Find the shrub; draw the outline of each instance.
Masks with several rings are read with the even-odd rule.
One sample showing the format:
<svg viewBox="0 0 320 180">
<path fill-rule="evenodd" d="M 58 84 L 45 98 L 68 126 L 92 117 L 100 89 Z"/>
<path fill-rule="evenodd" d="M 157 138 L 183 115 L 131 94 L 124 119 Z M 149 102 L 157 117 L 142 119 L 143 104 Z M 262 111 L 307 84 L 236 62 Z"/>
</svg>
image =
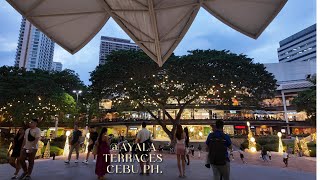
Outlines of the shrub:
<svg viewBox="0 0 320 180">
<path fill-rule="evenodd" d="M 54 156 L 53 155 L 54 152 L 56 156 L 64 155 L 63 154 L 63 152 L 64 150 L 56 146 L 51 146 L 50 149 L 50 156 Z"/>
<path fill-rule="evenodd" d="M 278 143 L 278 137 L 276 136 L 261 136 L 263 137 L 258 137 L 256 138 L 256 142 L 262 146 L 269 144 L 273 144 Z"/>
<path fill-rule="evenodd" d="M 316 157 L 316 147 L 309 147 L 310 157 Z"/>
</svg>

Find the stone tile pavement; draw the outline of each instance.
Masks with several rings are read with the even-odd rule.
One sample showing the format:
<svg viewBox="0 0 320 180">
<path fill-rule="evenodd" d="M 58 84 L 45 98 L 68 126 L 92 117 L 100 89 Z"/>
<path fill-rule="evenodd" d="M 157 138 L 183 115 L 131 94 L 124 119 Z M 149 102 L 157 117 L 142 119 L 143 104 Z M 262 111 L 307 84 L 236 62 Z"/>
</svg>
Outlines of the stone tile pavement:
<svg viewBox="0 0 320 180">
<path fill-rule="evenodd" d="M 77 164 L 72 161 L 69 165 L 65 165 L 62 159 L 58 160 L 37 160 L 35 164 L 34 171 L 32 177 L 33 180 L 62 180 L 66 179 L 71 180 L 93 180 L 97 179 L 95 175 L 95 164 L 91 162 L 87 165 L 80 162 Z M 316 173 L 294 170 L 285 168 L 264 166 L 247 164 L 240 164 L 233 161 L 231 164 L 231 180 L 252 180 L 256 179 L 263 180 L 316 180 Z M 178 170 L 175 159 L 171 158 L 165 158 L 162 163 L 159 163 L 159 169 L 164 172 L 161 174 L 152 174 L 149 176 L 141 176 L 138 174 L 110 174 L 106 175 L 106 178 L 112 180 L 147 179 L 160 180 L 171 180 L 178 179 Z M 190 165 L 186 167 L 186 179 L 207 180 L 213 178 L 211 169 L 205 168 L 202 160 L 193 160 Z M 6 180 L 10 178 L 14 171 L 8 164 L 2 164 L 0 167 L 0 180 Z M 138 163 L 134 164 L 138 167 Z"/>
</svg>

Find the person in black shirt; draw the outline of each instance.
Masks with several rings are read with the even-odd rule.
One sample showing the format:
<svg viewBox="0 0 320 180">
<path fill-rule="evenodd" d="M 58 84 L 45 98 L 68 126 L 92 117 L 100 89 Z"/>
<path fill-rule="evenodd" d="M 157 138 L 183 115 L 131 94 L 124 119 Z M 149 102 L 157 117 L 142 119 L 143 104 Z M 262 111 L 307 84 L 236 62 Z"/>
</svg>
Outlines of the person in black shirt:
<svg viewBox="0 0 320 180">
<path fill-rule="evenodd" d="M 82 132 L 78 129 L 78 125 L 75 125 L 74 127 L 74 131 L 73 131 L 70 145 L 70 149 L 68 159 L 68 160 L 64 162 L 69 165 L 72 154 L 72 153 L 75 148 L 76 154 L 76 158 L 75 163 L 78 163 L 79 156 L 80 140 L 81 135 L 82 137 Z"/>
<path fill-rule="evenodd" d="M 9 163 L 12 167 L 16 169 L 15 173 L 14 174 L 11 179 L 17 179 L 18 177 L 19 170 L 21 169 L 21 166 L 18 158 L 20 157 L 20 153 L 24 139 L 25 128 L 20 128 L 18 132 L 14 138 L 14 140 L 12 146 L 9 148 L 8 153 L 8 157 L 10 152 L 12 149 L 12 153 L 10 158 Z"/>
<path fill-rule="evenodd" d="M 99 135 L 96 131 L 96 128 L 92 126 L 91 126 L 89 131 L 90 131 L 89 143 L 88 147 L 88 151 L 86 157 L 86 158 L 83 162 L 83 163 L 88 164 L 88 160 L 90 153 L 91 152 L 92 152 L 94 146 L 97 139 Z M 94 155 L 94 159 L 93 161 L 95 164 L 96 160 L 96 155 Z"/>
</svg>

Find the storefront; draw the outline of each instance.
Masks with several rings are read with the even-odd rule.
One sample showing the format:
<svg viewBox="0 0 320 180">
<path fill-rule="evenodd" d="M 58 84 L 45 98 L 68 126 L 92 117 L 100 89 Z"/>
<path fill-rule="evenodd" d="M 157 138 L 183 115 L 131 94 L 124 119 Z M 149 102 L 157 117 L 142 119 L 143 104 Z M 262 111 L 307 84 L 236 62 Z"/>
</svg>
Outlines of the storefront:
<svg viewBox="0 0 320 180">
<path fill-rule="evenodd" d="M 256 135 L 273 135 L 273 128 L 270 126 L 264 125 L 260 125 L 262 126 L 257 126 L 255 127 L 255 131 Z"/>
<path fill-rule="evenodd" d="M 243 135 L 247 134 L 247 126 L 243 125 L 237 125 L 235 126 L 234 127 L 234 135 Z"/>
<path fill-rule="evenodd" d="M 294 135 L 298 135 L 307 134 L 305 135 L 309 134 L 317 132 L 316 131 L 316 129 L 314 128 L 309 127 L 305 128 L 298 127 L 294 127 L 293 129 L 292 127 L 292 134 Z"/>
</svg>

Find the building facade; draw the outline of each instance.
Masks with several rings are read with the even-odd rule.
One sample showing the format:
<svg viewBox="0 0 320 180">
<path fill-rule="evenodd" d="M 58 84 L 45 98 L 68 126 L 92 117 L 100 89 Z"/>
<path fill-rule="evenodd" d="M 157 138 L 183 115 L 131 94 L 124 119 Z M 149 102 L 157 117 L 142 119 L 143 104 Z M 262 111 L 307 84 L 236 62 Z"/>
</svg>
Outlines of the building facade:
<svg viewBox="0 0 320 180">
<path fill-rule="evenodd" d="M 186 107 L 181 116 L 180 123 L 183 127 L 188 127 L 190 132 L 190 139 L 193 141 L 204 140 L 211 131 L 210 125 L 214 123 L 218 119 L 222 119 L 225 123 L 224 132 L 232 136 L 244 135 L 248 133 L 248 127 L 252 131 L 254 135 L 275 135 L 279 132 L 296 135 L 315 133 L 315 128 L 305 121 L 308 115 L 304 112 L 297 112 L 296 108 L 292 101 L 300 91 L 306 90 L 314 85 L 306 79 L 316 73 L 316 61 L 305 61 L 301 62 L 280 63 L 265 64 L 266 70 L 274 75 L 278 85 L 275 96 L 270 99 L 266 99 L 260 102 L 260 107 L 242 107 L 241 102 L 235 103 L 231 106 L 226 106 L 208 99 L 199 104 L 191 104 Z M 116 111 L 111 108 L 113 104 L 109 104 L 103 119 L 96 119 L 91 121 L 93 124 L 106 125 L 108 126 L 111 134 L 122 136 L 134 137 L 141 127 L 141 122 L 146 121 L 148 125 L 147 127 L 153 134 L 153 138 L 160 140 L 168 140 L 168 136 L 159 124 L 148 112 L 140 111 L 123 111 L 120 116 Z M 171 122 L 164 114 L 163 110 L 153 109 L 152 113 L 164 121 L 168 129 L 172 128 Z M 174 118 L 175 118 L 179 110 L 174 102 L 166 107 L 166 111 Z M 247 126 L 247 122 L 250 122 L 250 127 Z"/>
<path fill-rule="evenodd" d="M 60 71 L 58 72 L 62 71 L 62 68 L 63 66 L 61 62 L 53 62 L 51 68 L 52 71 Z"/>
<path fill-rule="evenodd" d="M 99 65 L 101 65 L 105 64 L 108 55 L 111 54 L 112 51 L 123 50 L 140 50 L 140 48 L 135 43 L 131 43 L 130 40 L 117 38 L 113 37 L 101 36 L 100 48 L 99 59 Z"/>
<path fill-rule="evenodd" d="M 280 63 L 287 62 L 309 61 L 315 61 L 316 59 L 316 24 L 313 25 L 287 38 L 279 42 L 280 46 L 278 49 L 278 58 Z"/>
<path fill-rule="evenodd" d="M 24 18 L 22 18 L 21 26 L 20 29 L 16 55 L 15 60 L 15 67 L 26 68 L 27 70 L 38 69 L 47 70 L 51 70 L 53 60 L 54 50 L 54 42 L 41 32 L 28 21 Z"/>
</svg>

